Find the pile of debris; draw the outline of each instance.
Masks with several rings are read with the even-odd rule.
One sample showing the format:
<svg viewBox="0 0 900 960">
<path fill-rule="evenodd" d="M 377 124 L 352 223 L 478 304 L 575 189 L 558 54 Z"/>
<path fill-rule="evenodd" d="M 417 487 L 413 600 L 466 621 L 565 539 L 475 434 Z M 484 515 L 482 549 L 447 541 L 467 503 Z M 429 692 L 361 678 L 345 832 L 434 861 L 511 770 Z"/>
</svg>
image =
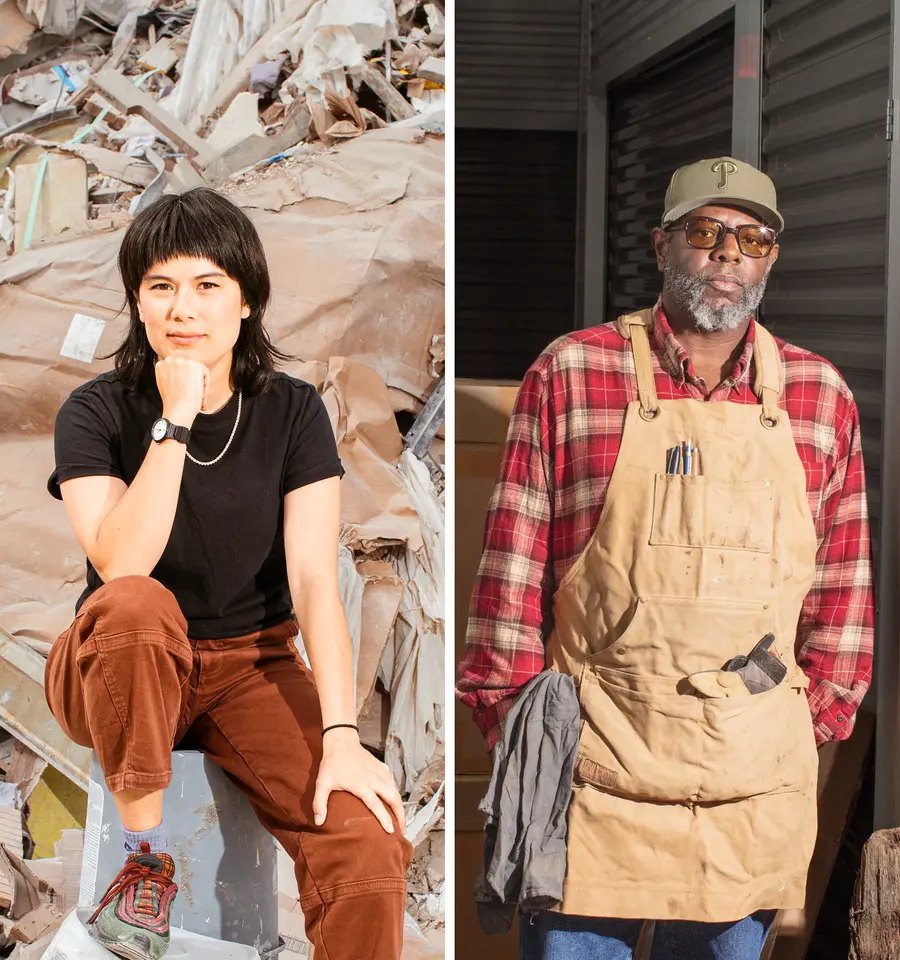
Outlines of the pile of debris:
<svg viewBox="0 0 900 960">
<path fill-rule="evenodd" d="M 444 4 L 404 0 L 291 0 L 285 5 L 248 0 L 176 0 L 168 7 L 157 0 L 90 0 L 85 10 L 83 0 L 0 0 L 0 75 L 0 235 L 7 252 L 26 250 L 41 239 L 83 229 L 86 221 L 115 222 L 161 194 L 205 183 L 216 186 L 287 157 L 307 154 L 376 130 L 391 138 L 444 132 Z M 50 28 L 72 34 L 65 40 L 49 35 Z M 83 10 L 73 21 L 73 7 Z"/>
<path fill-rule="evenodd" d="M 115 258 L 125 227 L 136 212 L 158 195 L 207 183 L 232 198 L 253 220 L 266 247 L 275 295 L 265 322 L 274 343 L 297 360 L 284 369 L 316 385 L 329 409 L 345 469 L 340 581 L 354 643 L 360 728 L 365 745 L 389 764 L 404 794 L 415 855 L 406 918 L 411 957 L 435 956 L 443 925 L 444 545 L 442 405 L 444 349 L 443 4 L 404 0 L 170 0 L 0 0 L 0 464 L 0 523 L 5 531 L 0 570 L 0 728 L 10 732 L 10 749 L 36 766 L 25 782 L 43 792 L 54 777 L 52 796 L 74 790 L 76 799 L 35 804 L 16 768 L 6 779 L 16 787 L 7 798 L 0 783 L 0 825 L 8 807 L 25 839 L 0 838 L 0 955 L 36 958 L 42 941 L 77 900 L 77 885 L 60 890 L 81 868 L 72 838 L 83 825 L 90 753 L 68 741 L 45 707 L 42 688 L 45 654 L 68 621 L 83 583 L 84 562 L 61 505 L 47 496 L 45 482 L 53 467 L 52 431 L 56 410 L 75 387 L 106 369 L 127 325 Z M 307 955 L 289 880 L 281 902 L 287 957 Z M 2 899 L 4 872 L 18 899 Z M 33 850 L 30 835 L 48 834 Z"/>
<path fill-rule="evenodd" d="M 0 731 L 0 903 L 0 954 L 20 960 L 38 960 L 69 910 L 78 904 L 84 832 L 76 827 L 66 829 L 59 815 L 58 801 L 71 798 L 74 791 L 60 786 L 61 777 L 44 777 L 47 764 L 19 740 L 4 731 Z M 48 830 L 33 832 L 28 828 L 33 806 L 57 823 Z M 57 794 L 69 794 L 63 799 Z"/>
</svg>

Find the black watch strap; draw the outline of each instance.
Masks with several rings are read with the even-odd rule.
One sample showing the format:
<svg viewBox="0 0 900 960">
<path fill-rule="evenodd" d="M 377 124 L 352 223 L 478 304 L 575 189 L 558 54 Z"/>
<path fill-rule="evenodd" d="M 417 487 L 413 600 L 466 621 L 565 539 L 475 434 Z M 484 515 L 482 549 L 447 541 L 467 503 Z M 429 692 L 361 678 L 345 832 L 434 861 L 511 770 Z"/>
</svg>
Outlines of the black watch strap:
<svg viewBox="0 0 900 960">
<path fill-rule="evenodd" d="M 172 438 L 186 445 L 189 443 L 191 432 L 189 428 L 170 423 L 166 432 L 166 438 Z"/>
</svg>

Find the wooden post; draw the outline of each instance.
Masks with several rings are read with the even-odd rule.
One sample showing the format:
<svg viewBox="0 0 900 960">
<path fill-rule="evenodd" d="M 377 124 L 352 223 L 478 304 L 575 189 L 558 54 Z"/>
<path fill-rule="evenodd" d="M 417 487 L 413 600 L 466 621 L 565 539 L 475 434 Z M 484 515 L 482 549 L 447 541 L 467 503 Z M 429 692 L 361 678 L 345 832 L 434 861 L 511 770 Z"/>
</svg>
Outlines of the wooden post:
<svg viewBox="0 0 900 960">
<path fill-rule="evenodd" d="M 900 960 L 900 829 L 886 829 L 875 832 L 864 845 L 860 868 L 855 887 L 850 919 L 851 947 L 849 960 Z"/>
</svg>

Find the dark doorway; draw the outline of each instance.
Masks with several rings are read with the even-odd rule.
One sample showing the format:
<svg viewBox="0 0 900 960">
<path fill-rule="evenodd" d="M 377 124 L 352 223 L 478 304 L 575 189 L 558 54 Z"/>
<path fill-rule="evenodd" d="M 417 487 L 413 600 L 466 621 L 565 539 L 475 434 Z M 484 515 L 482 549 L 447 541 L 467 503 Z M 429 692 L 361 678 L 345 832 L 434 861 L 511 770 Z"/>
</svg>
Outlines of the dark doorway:
<svg viewBox="0 0 900 960">
<path fill-rule="evenodd" d="M 617 83 L 609 88 L 609 136 L 607 246 L 607 320 L 653 304 L 659 294 L 660 280 L 650 242 L 650 230 L 659 224 L 668 181 L 676 167 L 709 157 L 731 154 L 732 124 L 734 29 L 733 21 L 626 80 Z"/>
</svg>

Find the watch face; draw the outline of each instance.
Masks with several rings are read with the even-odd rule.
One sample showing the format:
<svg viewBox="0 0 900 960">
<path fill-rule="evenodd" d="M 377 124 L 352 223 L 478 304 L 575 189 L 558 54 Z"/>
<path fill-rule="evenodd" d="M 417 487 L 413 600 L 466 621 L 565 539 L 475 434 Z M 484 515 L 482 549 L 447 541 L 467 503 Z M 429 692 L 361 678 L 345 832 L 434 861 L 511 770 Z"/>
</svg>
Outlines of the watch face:
<svg viewBox="0 0 900 960">
<path fill-rule="evenodd" d="M 167 430 L 167 421 L 161 418 L 154 422 L 151 428 L 151 436 L 153 440 L 159 442 L 165 437 Z"/>
</svg>

